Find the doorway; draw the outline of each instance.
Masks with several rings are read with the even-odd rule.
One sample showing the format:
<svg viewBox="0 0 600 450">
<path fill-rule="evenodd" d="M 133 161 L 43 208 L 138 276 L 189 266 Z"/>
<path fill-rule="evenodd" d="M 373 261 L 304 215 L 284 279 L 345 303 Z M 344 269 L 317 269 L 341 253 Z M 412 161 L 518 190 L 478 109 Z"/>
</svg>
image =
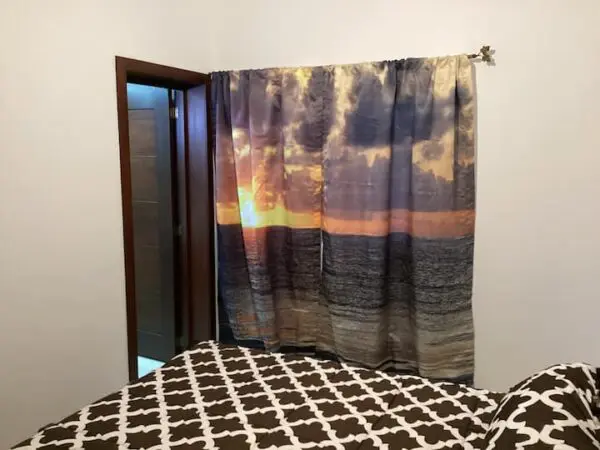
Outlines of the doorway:
<svg viewBox="0 0 600 450">
<path fill-rule="evenodd" d="M 129 375 L 132 380 L 154 369 L 199 341 L 214 338 L 215 329 L 214 320 L 215 290 L 213 164 L 210 148 L 209 79 L 207 75 L 116 56 L 117 93 L 124 239 Z"/>
<path fill-rule="evenodd" d="M 172 358 L 179 351 L 177 343 L 181 341 L 182 326 L 176 312 L 181 310 L 181 298 L 176 288 L 180 284 L 178 268 L 176 264 L 177 230 L 177 172 L 173 163 L 175 159 L 175 115 L 171 113 L 176 92 L 167 88 L 131 83 L 127 83 L 127 90 L 133 223 L 136 316 L 137 322 L 137 349 L 138 376 L 143 376 Z"/>
</svg>

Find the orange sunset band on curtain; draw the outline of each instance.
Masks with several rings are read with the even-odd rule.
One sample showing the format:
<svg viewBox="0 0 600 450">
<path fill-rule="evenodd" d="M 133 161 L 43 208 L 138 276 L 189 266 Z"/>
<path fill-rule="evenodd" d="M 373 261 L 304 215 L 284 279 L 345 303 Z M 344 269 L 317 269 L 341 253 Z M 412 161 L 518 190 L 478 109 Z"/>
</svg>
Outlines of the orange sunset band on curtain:
<svg viewBox="0 0 600 450">
<path fill-rule="evenodd" d="M 321 217 L 320 212 L 293 212 L 286 210 L 282 203 L 269 210 L 260 210 L 252 199 L 252 195 L 243 188 L 238 188 L 239 205 L 217 205 L 217 220 L 220 225 L 240 225 L 245 228 L 286 227 L 301 229 L 321 228 L 327 232 L 346 235 L 384 236 L 392 232 L 406 233 L 420 237 L 460 237 L 474 232 L 475 212 L 471 210 L 466 210 L 439 212 L 410 211 L 405 209 L 377 212 L 367 212 L 365 219 L 355 219 L 339 218 L 334 215 Z"/>
</svg>

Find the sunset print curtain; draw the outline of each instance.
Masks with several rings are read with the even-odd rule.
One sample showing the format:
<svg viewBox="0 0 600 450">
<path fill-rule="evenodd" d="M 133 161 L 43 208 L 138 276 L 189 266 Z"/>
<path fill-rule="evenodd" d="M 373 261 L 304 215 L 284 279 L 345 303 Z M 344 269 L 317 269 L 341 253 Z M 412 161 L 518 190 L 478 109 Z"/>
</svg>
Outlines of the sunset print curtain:
<svg viewBox="0 0 600 450">
<path fill-rule="evenodd" d="M 473 372 L 473 333 L 471 299 L 475 205 L 474 166 L 474 87 L 471 64 L 467 55 L 346 65 L 219 72 L 212 75 L 213 118 L 215 137 L 219 283 L 221 335 L 274 350 L 315 351 L 345 361 L 375 368 L 404 370 L 434 378 L 470 380 Z"/>
</svg>

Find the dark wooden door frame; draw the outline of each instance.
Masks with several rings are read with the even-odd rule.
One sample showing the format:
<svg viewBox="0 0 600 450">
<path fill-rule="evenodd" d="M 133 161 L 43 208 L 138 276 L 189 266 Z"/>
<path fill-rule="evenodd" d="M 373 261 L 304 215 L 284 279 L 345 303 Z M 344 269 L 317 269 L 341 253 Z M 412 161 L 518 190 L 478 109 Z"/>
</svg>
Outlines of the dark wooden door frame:
<svg viewBox="0 0 600 450">
<path fill-rule="evenodd" d="M 127 84 L 131 82 L 181 90 L 183 94 L 178 102 L 183 116 L 176 127 L 177 141 L 177 171 L 180 176 L 179 187 L 181 194 L 178 200 L 181 213 L 181 240 L 180 263 L 183 278 L 181 290 L 184 320 L 184 348 L 188 348 L 197 341 L 215 338 L 215 270 L 213 174 L 212 138 L 209 109 L 210 101 L 210 75 L 117 56 L 115 61 L 120 158 L 125 272 L 126 284 L 127 342 L 130 381 L 137 378 L 137 323 L 135 293 L 134 247 L 129 134 Z"/>
</svg>

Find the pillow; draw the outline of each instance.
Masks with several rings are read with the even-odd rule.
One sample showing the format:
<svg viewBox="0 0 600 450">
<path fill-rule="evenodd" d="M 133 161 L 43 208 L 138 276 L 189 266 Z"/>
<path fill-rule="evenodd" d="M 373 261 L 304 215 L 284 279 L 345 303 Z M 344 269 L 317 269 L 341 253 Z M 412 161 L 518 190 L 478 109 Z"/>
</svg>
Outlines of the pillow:
<svg viewBox="0 0 600 450">
<path fill-rule="evenodd" d="M 565 449 L 600 449 L 600 421 L 595 412 L 595 403 L 599 394 L 598 381 L 595 373 L 595 369 L 585 364 L 563 364 L 553 366 L 528 378 L 510 389 L 500 403 L 490 423 L 484 438 L 485 448 L 490 449 L 552 448 Z"/>
</svg>

